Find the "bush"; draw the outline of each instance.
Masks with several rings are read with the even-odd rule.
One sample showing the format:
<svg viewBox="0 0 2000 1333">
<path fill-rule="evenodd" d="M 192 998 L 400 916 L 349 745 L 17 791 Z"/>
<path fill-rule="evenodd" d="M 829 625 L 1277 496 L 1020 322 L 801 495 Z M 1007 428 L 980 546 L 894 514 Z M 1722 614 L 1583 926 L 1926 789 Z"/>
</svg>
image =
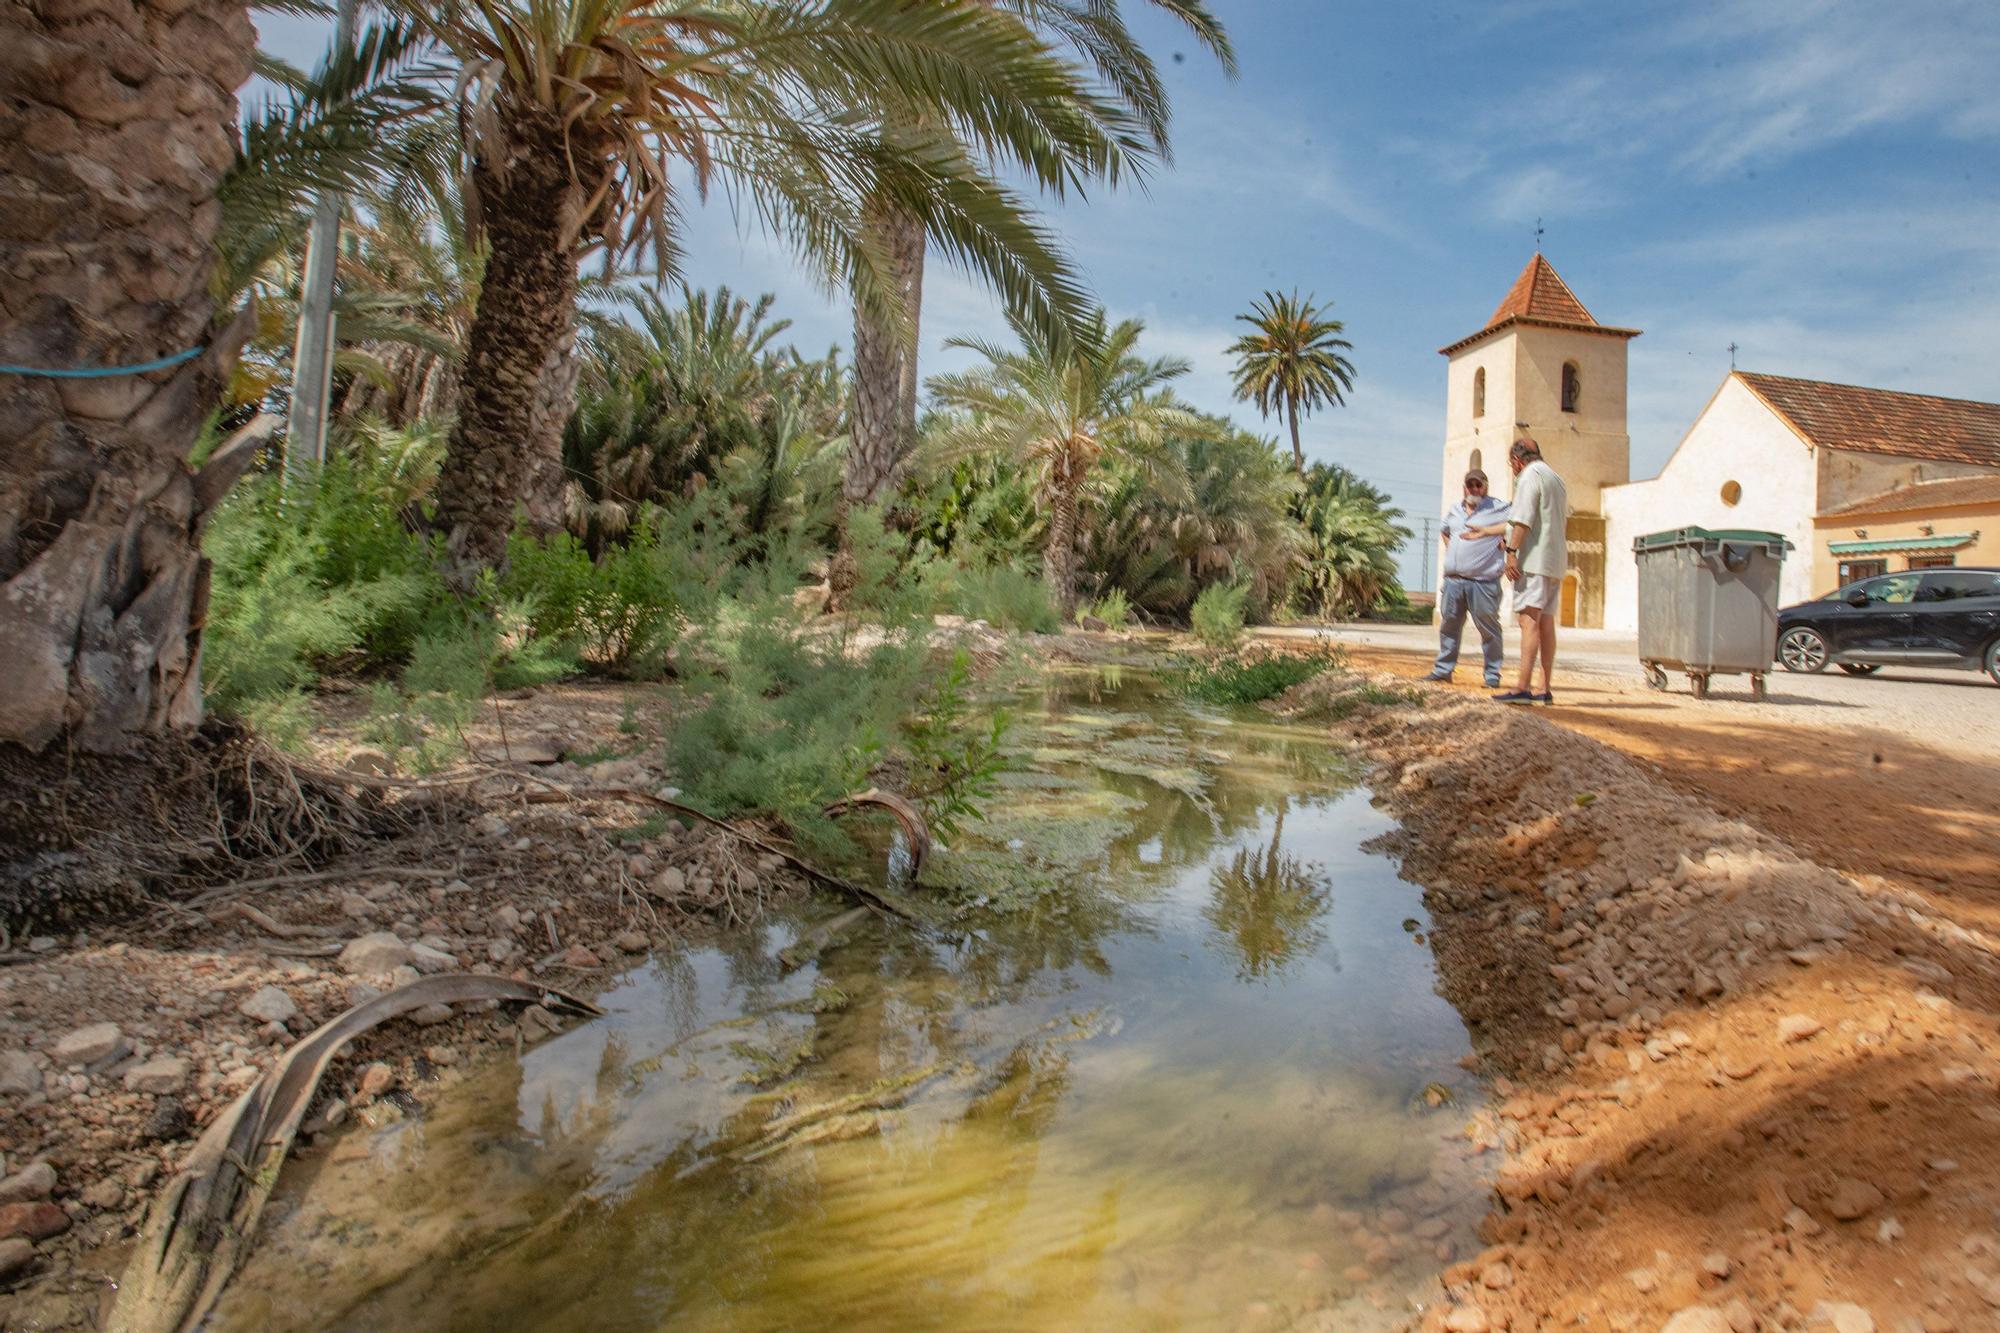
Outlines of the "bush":
<svg viewBox="0 0 2000 1333">
<path fill-rule="evenodd" d="M 1041 579 L 1001 564 L 983 568 L 959 570 L 955 577 L 952 603 L 959 614 L 971 619 L 980 619 L 1000 629 L 1052 634 L 1060 629 L 1061 622 L 1046 584 Z"/>
<path fill-rule="evenodd" d="M 1188 662 L 1170 671 L 1168 679 L 1174 690 L 1188 697 L 1215 704 L 1247 704 L 1269 699 L 1324 672 L 1345 667 L 1345 656 L 1337 649 L 1323 648 L 1300 654 L 1264 654 Z"/>
<path fill-rule="evenodd" d="M 537 639 L 566 648 L 582 661 L 607 672 L 637 678 L 658 677 L 677 633 L 679 610 L 675 571 L 660 537 L 660 516 L 647 512 L 631 528 L 625 543 L 611 545 L 594 561 L 580 540 L 564 532 L 542 541 L 519 534 L 511 541 L 507 592 L 525 608 L 528 633 Z"/>
<path fill-rule="evenodd" d="M 1131 611 L 1129 600 L 1123 588 L 1113 588 L 1109 593 L 1090 605 L 1079 609 L 1078 617 L 1092 616 L 1104 623 L 1107 629 L 1114 631 L 1123 630 L 1130 621 Z"/>
<path fill-rule="evenodd" d="M 1233 647 L 1240 637 L 1244 626 L 1248 585 L 1232 582 L 1211 584 L 1196 598 L 1190 614 L 1191 628 L 1196 637 L 1211 648 L 1226 649 Z"/>
</svg>

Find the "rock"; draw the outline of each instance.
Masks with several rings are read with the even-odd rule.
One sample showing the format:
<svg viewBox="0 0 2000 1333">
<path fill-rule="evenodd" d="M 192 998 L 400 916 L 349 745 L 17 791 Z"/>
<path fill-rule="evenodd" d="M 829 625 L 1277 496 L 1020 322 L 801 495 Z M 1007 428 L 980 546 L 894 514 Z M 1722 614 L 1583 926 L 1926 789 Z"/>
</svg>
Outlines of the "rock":
<svg viewBox="0 0 2000 1333">
<path fill-rule="evenodd" d="M 72 1224 L 70 1217 L 62 1208 L 46 1201 L 35 1201 L 0 1205 L 0 1241 L 18 1237 L 38 1241 L 66 1232 Z"/>
<path fill-rule="evenodd" d="M 1837 1219 L 1843 1221 L 1856 1221 L 1883 1204 L 1885 1196 L 1872 1184 L 1849 1177 L 1842 1177 L 1835 1182 L 1833 1191 L 1828 1201 L 1828 1210 Z"/>
<path fill-rule="evenodd" d="M 58 1040 L 51 1049 L 52 1058 L 61 1065 L 93 1065 L 118 1058 L 129 1051 L 130 1046 L 116 1023 L 100 1022 L 75 1029 Z"/>
<path fill-rule="evenodd" d="M 683 872 L 675 867 L 666 867 L 658 872 L 651 881 L 650 890 L 653 895 L 665 899 L 677 898 L 686 891 L 686 878 Z"/>
<path fill-rule="evenodd" d="M 1701 1262 L 1702 1272 L 1718 1280 L 1727 1280 L 1732 1270 L 1732 1265 L 1728 1256 L 1720 1251 L 1713 1251 L 1704 1256 Z"/>
<path fill-rule="evenodd" d="M 1733 1052 L 1724 1054 L 1718 1062 L 1721 1070 L 1727 1077 L 1736 1080 L 1748 1079 L 1762 1068 L 1762 1059 L 1751 1052 Z"/>
<path fill-rule="evenodd" d="M 563 954 L 560 960 L 563 966 L 574 968 L 594 968 L 601 965 L 601 961 L 594 952 L 581 944 L 570 946 Z"/>
<path fill-rule="evenodd" d="M 345 987 L 344 992 L 349 1006 L 359 1006 L 379 997 L 383 992 L 379 987 L 363 982 L 352 982 Z"/>
<path fill-rule="evenodd" d="M 440 1045 L 426 1046 L 424 1051 L 425 1057 L 438 1067 L 448 1067 L 458 1064 L 459 1054 L 454 1048 Z"/>
<path fill-rule="evenodd" d="M 415 967 L 407 963 L 394 968 L 389 974 L 388 978 L 391 989 L 398 989 L 413 984 L 419 979 L 419 975 Z"/>
<path fill-rule="evenodd" d="M 1876 1236 L 1878 1243 L 1889 1244 L 1896 1242 L 1903 1237 L 1905 1230 L 1902 1224 L 1896 1218 L 1886 1218 L 1878 1226 Z"/>
<path fill-rule="evenodd" d="M 389 776 L 393 771 L 393 764 L 388 754 L 379 748 L 369 747 L 358 747 L 347 757 L 346 766 L 349 771 L 370 776 Z"/>
<path fill-rule="evenodd" d="M 43 1082 L 41 1071 L 27 1052 L 18 1050 L 0 1051 L 0 1094 L 30 1094 L 40 1090 Z"/>
<path fill-rule="evenodd" d="M 1510 1266 L 1504 1262 L 1495 1262 L 1485 1266 L 1480 1273 L 1480 1281 L 1482 1286 L 1490 1290 L 1503 1290 L 1513 1286 L 1514 1275 Z"/>
<path fill-rule="evenodd" d="M 535 765 L 550 765 L 559 762 L 562 756 L 562 748 L 545 737 L 510 735 L 503 746 L 496 746 L 477 751 L 478 757 L 484 762 L 497 764 L 504 763 Z"/>
<path fill-rule="evenodd" d="M 1808 1015 L 1795 1013 L 1782 1017 L 1779 1022 L 1778 1029 L 1781 1041 L 1789 1043 L 1809 1039 L 1823 1030 L 1823 1024 L 1818 1020 Z"/>
<path fill-rule="evenodd" d="M 1786 1229 L 1802 1236 L 1810 1236 L 1818 1234 L 1822 1229 L 1819 1223 L 1804 1209 L 1795 1206 L 1785 1213 L 1783 1220 Z"/>
<path fill-rule="evenodd" d="M 34 1260 L 35 1252 L 33 1244 L 28 1240 L 20 1238 L 11 1238 L 0 1242 L 0 1281 L 8 1280 L 25 1271 Z"/>
<path fill-rule="evenodd" d="M 1848 1302 L 1821 1301 L 1814 1308 L 1809 1318 L 1808 1329 L 1831 1329 L 1835 1333 L 1874 1333 L 1876 1326 L 1871 1314 L 1864 1307 Z"/>
<path fill-rule="evenodd" d="M 358 1082 L 359 1091 L 366 1096 L 379 1097 L 395 1086 L 397 1079 L 393 1068 L 385 1062 L 376 1061 L 366 1066 L 361 1072 Z"/>
<path fill-rule="evenodd" d="M 237 1012 L 245 1016 L 263 1023 L 276 1023 L 283 1024 L 299 1013 L 298 1007 L 284 990 L 271 984 L 260 988 L 239 1004 Z"/>
<path fill-rule="evenodd" d="M 408 945 L 409 955 L 406 965 L 413 967 L 420 973 L 433 974 L 455 970 L 457 966 L 457 960 L 452 954 L 441 949 L 421 943 Z"/>
<path fill-rule="evenodd" d="M 25 1202 L 49 1198 L 57 1182 L 57 1173 L 53 1166 L 45 1162 L 37 1162 L 0 1181 L 0 1204 Z"/>
<path fill-rule="evenodd" d="M 336 1097 L 325 1100 L 301 1125 L 301 1132 L 308 1135 L 317 1135 L 328 1131 L 344 1123 L 349 1113 L 349 1105 L 344 1099 Z"/>
<path fill-rule="evenodd" d="M 128 1091 L 158 1095 L 178 1093 L 186 1083 L 191 1068 L 187 1059 L 175 1056 L 157 1056 L 127 1071 L 124 1076 L 124 1086 Z"/>
<path fill-rule="evenodd" d="M 517 1021 L 527 1039 L 537 1039 L 543 1034 L 554 1034 L 561 1030 L 560 1021 L 542 1005 L 530 1004 L 523 1009 Z"/>
<path fill-rule="evenodd" d="M 516 931 L 520 926 L 522 918 L 518 909 L 510 904 L 501 906 L 496 916 L 501 925 L 510 932 Z"/>
<path fill-rule="evenodd" d="M 125 1193 L 124 1188 L 116 1179 L 104 1178 L 85 1188 L 80 1197 L 82 1202 L 92 1210 L 102 1211 L 117 1209 L 123 1204 Z"/>
<path fill-rule="evenodd" d="M 648 946 L 647 937 L 640 932 L 628 930 L 617 935 L 613 943 L 622 951 L 628 953 L 637 953 L 644 952 Z"/>
<path fill-rule="evenodd" d="M 192 1117 L 177 1096 L 162 1096 L 155 1101 L 142 1130 L 145 1139 L 156 1141 L 171 1141 L 185 1137 L 193 1127 Z"/>
<path fill-rule="evenodd" d="M 1472 1304 L 1455 1305 L 1445 1318 L 1444 1327 L 1449 1333 L 1487 1333 L 1490 1325 L 1487 1317 L 1481 1308 Z"/>
<path fill-rule="evenodd" d="M 1657 1289 L 1659 1282 L 1657 1274 L 1649 1268 L 1639 1268 L 1627 1272 L 1625 1276 L 1640 1293 L 1649 1294 Z"/>
<path fill-rule="evenodd" d="M 361 936 L 349 942 L 342 950 L 337 960 L 338 968 L 351 975 L 379 975 L 391 973 L 398 967 L 410 964 L 412 957 L 411 947 L 392 932 L 380 931 Z"/>
<path fill-rule="evenodd" d="M 1690 1306 L 1677 1311 L 1662 1327 L 1661 1333 L 1732 1333 L 1732 1326 L 1723 1311 L 1708 1306 Z"/>
<path fill-rule="evenodd" d="M 510 828 L 506 821 L 497 815 L 490 813 L 485 813 L 472 820 L 470 826 L 474 833 L 480 837 L 494 839 L 505 837 L 511 832 Z"/>
<path fill-rule="evenodd" d="M 1078 624 L 1082 629 L 1093 632 L 1107 632 L 1109 628 L 1108 622 L 1094 615 L 1086 614 L 1078 617 Z"/>
<path fill-rule="evenodd" d="M 419 1026 L 432 1026 L 449 1021 L 453 1015 L 449 1004 L 436 1003 L 423 1006 L 410 1012 L 407 1016 L 411 1022 Z"/>
</svg>

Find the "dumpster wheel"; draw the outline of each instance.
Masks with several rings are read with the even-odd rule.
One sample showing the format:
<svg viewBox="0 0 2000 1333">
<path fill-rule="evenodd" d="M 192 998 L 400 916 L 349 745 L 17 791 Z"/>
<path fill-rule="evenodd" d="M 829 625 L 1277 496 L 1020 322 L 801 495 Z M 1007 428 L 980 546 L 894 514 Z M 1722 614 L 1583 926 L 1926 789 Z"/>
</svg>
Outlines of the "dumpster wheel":
<svg viewBox="0 0 2000 1333">
<path fill-rule="evenodd" d="M 1760 702 L 1767 699 L 1766 676 L 1762 673 L 1752 673 L 1751 680 L 1753 699 Z"/>
<path fill-rule="evenodd" d="M 1643 664 L 1646 682 L 1651 689 L 1658 691 L 1665 691 L 1670 683 L 1666 672 L 1657 663 L 1647 662 Z"/>
<path fill-rule="evenodd" d="M 1688 674 L 1693 698 L 1702 699 L 1707 698 L 1710 678 L 1707 673 L 1693 672 Z"/>
</svg>

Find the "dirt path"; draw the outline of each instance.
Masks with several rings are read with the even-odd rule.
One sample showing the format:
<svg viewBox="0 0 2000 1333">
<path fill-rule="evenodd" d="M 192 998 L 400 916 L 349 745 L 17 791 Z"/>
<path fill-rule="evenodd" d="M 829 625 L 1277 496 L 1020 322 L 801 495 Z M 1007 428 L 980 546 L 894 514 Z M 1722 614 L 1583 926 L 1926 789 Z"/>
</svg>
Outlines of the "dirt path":
<svg viewBox="0 0 2000 1333">
<path fill-rule="evenodd" d="M 1425 1317 L 1426 1328 L 2000 1329 L 2000 972 L 1993 926 L 2000 916 L 2000 769 L 1885 729 L 1831 735 L 1586 679 L 1559 684 L 1563 707 L 1523 711 L 1490 704 L 1477 689 L 1424 686 L 1422 708 L 1364 709 L 1343 724 L 1378 759 L 1377 790 L 1402 819 L 1406 872 L 1428 886 L 1442 979 L 1494 1070 L 1507 1158 L 1485 1234 L 1495 1248 L 1446 1274 L 1450 1297 Z M 1356 665 L 1408 680 L 1429 667 L 1416 653 L 1354 649 Z"/>
</svg>

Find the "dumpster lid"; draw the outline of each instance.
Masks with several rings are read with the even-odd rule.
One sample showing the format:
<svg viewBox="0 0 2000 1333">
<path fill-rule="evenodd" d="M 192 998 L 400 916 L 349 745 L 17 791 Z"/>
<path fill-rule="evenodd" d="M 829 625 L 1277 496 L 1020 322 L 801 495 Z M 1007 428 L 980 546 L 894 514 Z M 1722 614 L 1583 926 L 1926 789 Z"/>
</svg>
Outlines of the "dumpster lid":
<svg viewBox="0 0 2000 1333">
<path fill-rule="evenodd" d="M 1636 537 L 1632 546 L 1635 552 L 1667 549 L 1681 546 L 1714 542 L 1732 543 L 1776 544 L 1782 549 L 1789 549 L 1789 544 L 1783 534 L 1769 531 L 1742 529 L 1711 530 L 1698 526 L 1688 526 Z"/>
</svg>

